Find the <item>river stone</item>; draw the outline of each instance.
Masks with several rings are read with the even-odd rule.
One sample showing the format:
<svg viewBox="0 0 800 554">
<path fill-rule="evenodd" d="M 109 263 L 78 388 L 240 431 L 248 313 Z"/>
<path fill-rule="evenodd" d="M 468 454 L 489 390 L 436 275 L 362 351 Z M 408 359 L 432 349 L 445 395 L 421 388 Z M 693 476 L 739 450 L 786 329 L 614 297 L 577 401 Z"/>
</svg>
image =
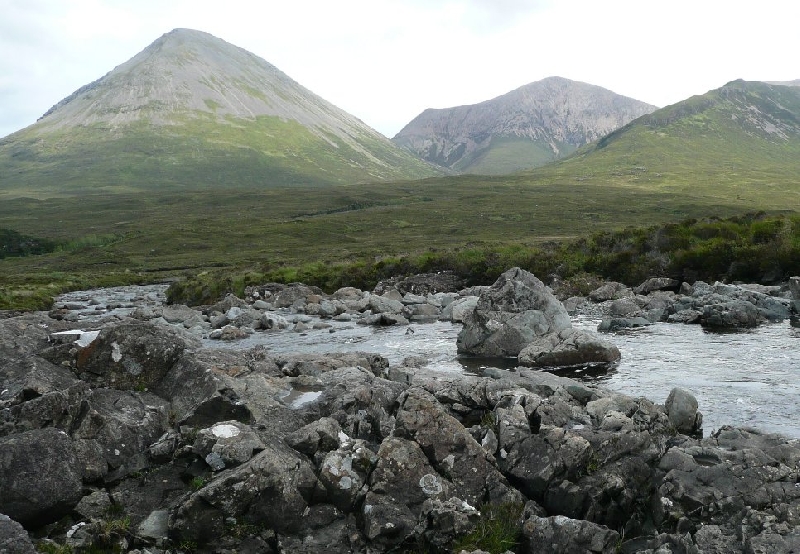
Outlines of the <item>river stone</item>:
<svg viewBox="0 0 800 554">
<path fill-rule="evenodd" d="M 647 295 L 655 291 L 674 291 L 678 289 L 681 284 L 680 281 L 666 277 L 652 277 L 633 289 L 636 294 Z"/>
<path fill-rule="evenodd" d="M 519 353 L 519 363 L 524 366 L 533 367 L 549 367 L 570 366 L 591 363 L 612 363 L 618 361 L 621 357 L 619 349 L 608 341 L 603 340 L 589 332 L 573 329 L 567 329 L 557 333 L 550 333 L 534 339 Z"/>
<path fill-rule="evenodd" d="M 627 297 L 611 301 L 609 308 L 609 314 L 613 317 L 634 317 L 640 315 L 642 312 L 642 308 L 633 298 Z"/>
<path fill-rule="evenodd" d="M 651 321 L 645 318 L 639 317 L 626 318 L 620 317 L 603 319 L 597 328 L 597 332 L 614 332 L 623 329 L 642 327 L 652 325 Z"/>
<path fill-rule="evenodd" d="M 369 296 L 368 307 L 376 314 L 400 314 L 403 309 L 403 303 L 399 300 L 393 299 L 386 296 L 379 296 L 374 294 Z"/>
<path fill-rule="evenodd" d="M 623 284 L 618 282 L 610 281 L 597 288 L 589 293 L 588 298 L 592 301 L 597 303 L 633 296 L 633 291 Z"/>
<path fill-rule="evenodd" d="M 704 327 L 727 328 L 750 328 L 755 327 L 766 320 L 765 318 L 756 306 L 747 301 L 739 300 L 732 300 L 732 301 L 703 306 L 703 314 L 701 318 L 701 323 Z"/>
<path fill-rule="evenodd" d="M 479 297 L 475 296 L 468 296 L 455 300 L 444 309 L 449 311 L 451 320 L 456 323 L 463 323 L 467 315 L 475 309 L 478 303 Z"/>
<path fill-rule="evenodd" d="M 82 497 L 81 467 L 72 441 L 64 432 L 51 428 L 33 430 L 0 438 L 0 506 L 9 517 L 25 525 L 36 526 L 54 521 L 70 512 Z"/>
<path fill-rule="evenodd" d="M 273 303 L 276 308 L 288 308 L 298 303 L 305 304 L 310 296 L 322 296 L 324 293 L 319 287 L 306 285 L 301 283 L 293 283 L 288 286 L 276 294 Z"/>
<path fill-rule="evenodd" d="M 532 274 L 519 268 L 512 268 L 501 275 L 493 285 L 481 295 L 474 311 L 466 315 L 463 330 L 458 334 L 457 347 L 459 353 L 493 357 L 508 357 L 515 356 L 536 338 L 549 333 L 556 333 L 571 328 L 570 318 L 561 302 L 552 295 L 544 284 Z"/>
<path fill-rule="evenodd" d="M 698 410 L 698 403 L 695 397 L 686 390 L 677 387 L 672 389 L 665 403 L 665 408 L 671 423 L 679 432 L 686 434 L 691 434 L 700 429 L 702 425 L 702 415 Z"/>
</svg>

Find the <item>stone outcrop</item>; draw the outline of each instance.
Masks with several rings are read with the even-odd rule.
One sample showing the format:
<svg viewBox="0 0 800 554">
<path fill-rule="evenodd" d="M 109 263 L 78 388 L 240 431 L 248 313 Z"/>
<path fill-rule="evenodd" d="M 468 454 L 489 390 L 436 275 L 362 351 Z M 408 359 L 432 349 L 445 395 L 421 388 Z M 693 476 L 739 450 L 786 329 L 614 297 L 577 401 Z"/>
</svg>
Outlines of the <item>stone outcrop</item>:
<svg viewBox="0 0 800 554">
<path fill-rule="evenodd" d="M 502 274 L 492 286 L 481 294 L 473 311 L 465 316 L 463 329 L 458 337 L 457 348 L 460 353 L 489 357 L 509 357 L 518 356 L 519 363 L 527 366 L 544 367 L 613 362 L 620 358 L 619 350 L 611 344 L 589 333 L 573 329 L 569 317 L 562 303 L 550 293 L 542 282 L 530 273 L 519 268 L 514 268 Z"/>
</svg>

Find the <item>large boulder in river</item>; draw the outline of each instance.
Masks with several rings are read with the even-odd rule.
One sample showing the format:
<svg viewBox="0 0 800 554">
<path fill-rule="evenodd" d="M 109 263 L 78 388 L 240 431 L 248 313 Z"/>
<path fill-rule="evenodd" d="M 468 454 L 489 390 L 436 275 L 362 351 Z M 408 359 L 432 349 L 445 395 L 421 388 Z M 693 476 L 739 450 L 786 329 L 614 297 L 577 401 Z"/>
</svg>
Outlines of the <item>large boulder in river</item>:
<svg viewBox="0 0 800 554">
<path fill-rule="evenodd" d="M 536 338 L 519 353 L 519 364 L 530 367 L 548 367 L 571 366 L 594 363 L 611 363 L 619 360 L 621 356 L 619 349 L 611 343 L 600 338 L 595 334 L 574 329 L 567 329 L 556 333 L 550 333 Z"/>
<path fill-rule="evenodd" d="M 519 268 L 512 268 L 501 275 L 489 289 L 482 293 L 473 312 L 465 316 L 464 327 L 457 339 L 457 348 L 460 353 L 494 357 L 506 357 L 517 356 L 519 352 L 535 339 L 549 333 L 557 333 L 571 328 L 570 318 L 562 303 L 551 294 L 543 283 L 532 274 Z"/>
<path fill-rule="evenodd" d="M 704 327 L 723 328 L 750 328 L 755 327 L 767 320 L 758 308 L 749 302 L 740 300 L 733 300 L 731 301 L 718 303 L 704 306 L 700 322 Z"/>
</svg>

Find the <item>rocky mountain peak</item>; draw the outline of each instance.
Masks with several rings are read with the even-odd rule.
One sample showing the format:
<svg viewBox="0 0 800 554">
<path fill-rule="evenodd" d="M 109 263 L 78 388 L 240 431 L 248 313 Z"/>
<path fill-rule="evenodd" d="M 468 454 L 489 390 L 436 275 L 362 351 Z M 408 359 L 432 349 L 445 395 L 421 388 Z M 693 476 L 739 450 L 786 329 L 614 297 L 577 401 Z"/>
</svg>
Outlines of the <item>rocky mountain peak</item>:
<svg viewBox="0 0 800 554">
<path fill-rule="evenodd" d="M 426 110 L 399 132 L 392 140 L 397 144 L 409 149 L 429 161 L 451 169 L 466 172 L 498 173 L 529 168 L 546 163 L 564 155 L 617 129 L 640 116 L 655 111 L 655 107 L 614 93 L 603 88 L 559 77 L 550 77 L 523 86 L 499 97 L 476 104 L 451 108 Z M 489 163 L 499 149 L 511 150 L 512 146 L 517 155 L 493 164 Z"/>
<path fill-rule="evenodd" d="M 50 109 L 39 121 L 58 126 L 76 124 L 104 123 L 114 126 L 145 119 L 157 123 L 163 123 L 190 112 L 213 114 L 221 119 L 228 117 L 251 119 L 261 115 L 276 116 L 297 121 L 304 125 L 322 128 L 332 128 L 344 135 L 344 128 L 350 126 L 375 133 L 363 123 L 319 97 L 258 56 L 204 32 L 188 29 L 176 29 L 163 35 L 138 54 L 96 81 L 83 87 Z"/>
</svg>

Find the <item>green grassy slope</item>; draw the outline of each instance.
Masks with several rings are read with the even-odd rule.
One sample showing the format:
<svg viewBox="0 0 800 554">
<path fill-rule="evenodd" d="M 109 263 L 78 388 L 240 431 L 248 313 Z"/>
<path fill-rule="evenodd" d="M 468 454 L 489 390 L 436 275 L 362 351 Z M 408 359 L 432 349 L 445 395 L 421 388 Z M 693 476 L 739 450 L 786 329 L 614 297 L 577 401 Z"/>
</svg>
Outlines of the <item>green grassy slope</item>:
<svg viewBox="0 0 800 554">
<path fill-rule="evenodd" d="M 797 205 L 800 162 L 800 88 L 737 81 L 702 96 L 697 96 L 638 119 L 623 128 L 584 148 L 563 162 L 549 166 L 534 174 L 539 178 L 573 179 L 584 183 L 624 185 L 680 194 L 726 195 L 733 199 L 758 204 L 762 200 L 786 193 L 786 207 Z"/>
<path fill-rule="evenodd" d="M 94 192 L 108 188 L 127 190 L 172 187 L 181 189 L 345 184 L 379 180 L 426 177 L 437 173 L 430 166 L 388 143 L 366 137 L 359 137 L 367 152 L 358 151 L 334 136 L 319 136 L 297 122 L 264 116 L 251 121 L 230 118 L 225 124 L 206 115 L 198 113 L 196 117 L 184 117 L 170 126 L 138 122 L 120 130 L 96 126 L 72 128 L 40 135 L 31 128 L 13 134 L 0 143 L 0 195 L 5 197 L 55 195 Z"/>
</svg>

